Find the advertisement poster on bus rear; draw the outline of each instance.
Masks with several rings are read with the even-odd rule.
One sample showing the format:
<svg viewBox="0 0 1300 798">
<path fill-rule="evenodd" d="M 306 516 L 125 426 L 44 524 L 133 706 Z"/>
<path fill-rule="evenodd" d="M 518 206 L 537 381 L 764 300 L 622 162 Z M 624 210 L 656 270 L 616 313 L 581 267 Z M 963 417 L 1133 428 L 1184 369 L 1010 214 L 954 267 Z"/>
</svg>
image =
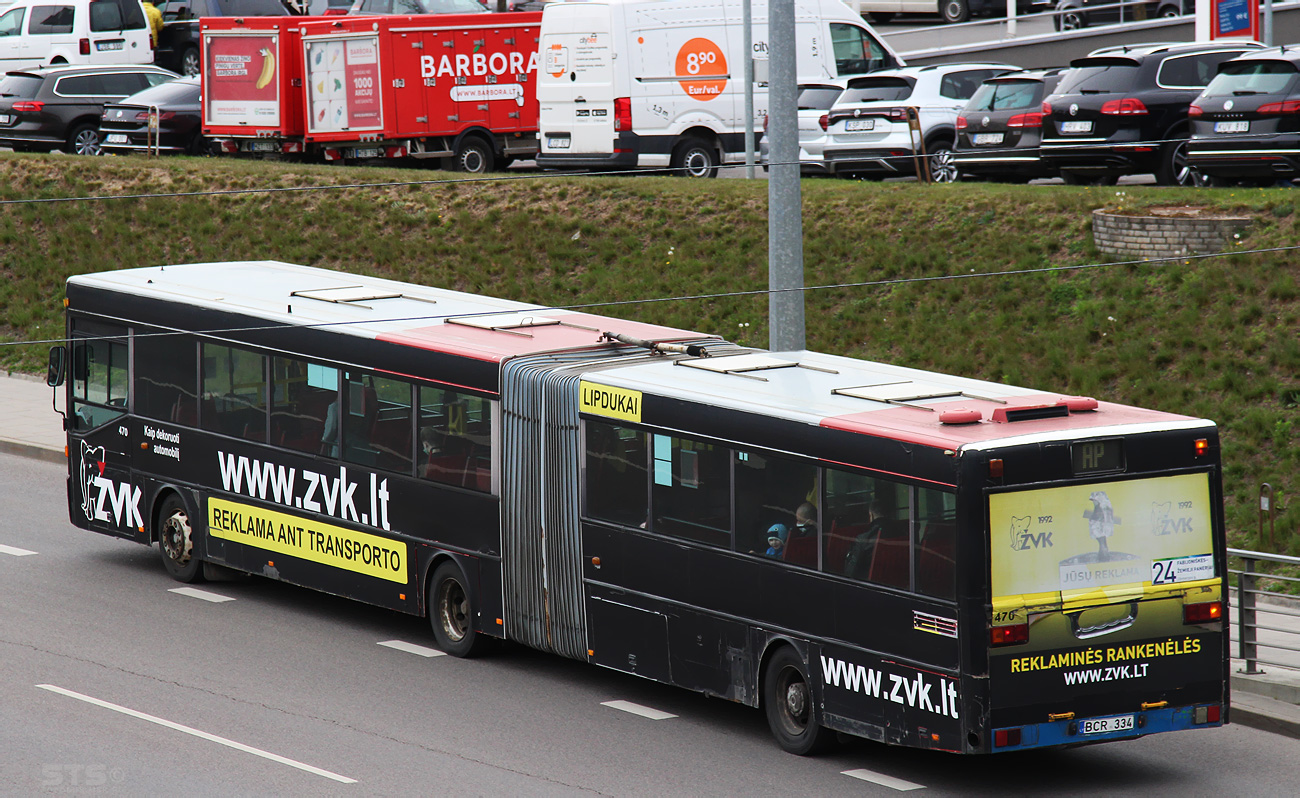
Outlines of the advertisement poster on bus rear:
<svg viewBox="0 0 1300 798">
<path fill-rule="evenodd" d="M 280 67 L 278 59 L 278 34 L 207 35 L 204 40 L 206 66 L 204 91 L 206 102 L 205 125 L 242 125 L 274 127 L 279 125 L 280 105 L 278 71 Z"/>
<path fill-rule="evenodd" d="M 307 72 L 309 117 L 308 128 L 312 133 L 321 133 L 380 129 L 382 125 L 378 36 L 364 36 L 312 41 L 307 44 Z"/>
</svg>

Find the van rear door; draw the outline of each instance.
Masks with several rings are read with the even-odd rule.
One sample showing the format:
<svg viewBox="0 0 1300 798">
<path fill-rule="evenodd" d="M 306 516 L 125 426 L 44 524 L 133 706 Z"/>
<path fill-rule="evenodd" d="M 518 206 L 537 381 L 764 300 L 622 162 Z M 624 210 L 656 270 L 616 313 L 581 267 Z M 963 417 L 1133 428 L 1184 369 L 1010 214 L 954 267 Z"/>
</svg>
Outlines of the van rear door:
<svg viewBox="0 0 1300 798">
<path fill-rule="evenodd" d="M 584 3 L 577 4 L 557 3 L 547 7 L 544 12 L 540 49 L 541 60 L 537 87 L 542 153 L 560 156 L 580 153 L 605 154 L 613 152 L 615 136 L 615 116 L 614 55 L 609 6 Z"/>
</svg>

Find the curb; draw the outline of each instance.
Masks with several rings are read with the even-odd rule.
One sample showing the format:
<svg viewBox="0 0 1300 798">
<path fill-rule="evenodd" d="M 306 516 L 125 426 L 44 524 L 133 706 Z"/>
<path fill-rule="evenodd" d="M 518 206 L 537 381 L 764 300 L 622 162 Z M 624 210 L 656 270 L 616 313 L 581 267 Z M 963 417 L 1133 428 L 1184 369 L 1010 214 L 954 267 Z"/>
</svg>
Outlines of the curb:
<svg viewBox="0 0 1300 798">
<path fill-rule="evenodd" d="M 1230 722 L 1268 732 L 1300 740 L 1300 706 L 1249 693 L 1244 697 L 1240 691 L 1234 691 L 1230 707 Z"/>
<path fill-rule="evenodd" d="M 64 452 L 50 449 L 46 447 L 7 440 L 0 440 L 0 453 L 7 454 L 34 459 L 54 464 L 64 465 L 68 462 Z"/>
</svg>

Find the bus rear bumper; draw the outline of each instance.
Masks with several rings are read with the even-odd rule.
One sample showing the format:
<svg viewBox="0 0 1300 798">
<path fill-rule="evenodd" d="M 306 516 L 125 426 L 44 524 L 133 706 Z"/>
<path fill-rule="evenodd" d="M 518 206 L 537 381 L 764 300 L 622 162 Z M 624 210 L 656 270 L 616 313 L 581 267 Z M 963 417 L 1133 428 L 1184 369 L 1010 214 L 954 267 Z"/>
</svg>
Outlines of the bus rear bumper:
<svg viewBox="0 0 1300 798">
<path fill-rule="evenodd" d="M 991 738 L 991 752 L 996 752 L 1086 744 L 1136 738 L 1156 733 L 1197 728 L 1214 728 L 1224 725 L 1223 705 L 1217 704 L 1191 706 L 1150 710 L 1132 713 L 1133 723 L 1131 728 L 1123 728 L 1112 731 L 1085 732 L 1084 727 L 1088 722 L 1102 720 L 1098 718 L 1056 721 L 1013 727 L 994 729 Z M 1122 718 L 1127 716 L 1107 716 L 1107 719 Z"/>
</svg>

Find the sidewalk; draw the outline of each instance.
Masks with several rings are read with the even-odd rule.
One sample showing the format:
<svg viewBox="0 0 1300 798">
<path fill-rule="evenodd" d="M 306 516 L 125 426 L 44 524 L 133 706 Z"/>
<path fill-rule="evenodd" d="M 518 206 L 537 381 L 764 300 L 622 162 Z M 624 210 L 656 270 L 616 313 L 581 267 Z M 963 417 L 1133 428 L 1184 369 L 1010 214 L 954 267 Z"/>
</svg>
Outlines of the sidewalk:
<svg viewBox="0 0 1300 798">
<path fill-rule="evenodd" d="M 66 463 L 65 440 L 61 418 L 52 405 L 53 390 L 47 387 L 41 378 L 0 371 L 0 452 L 61 464 Z M 1289 655 L 1273 650 L 1261 651 L 1261 656 L 1277 657 L 1278 661 L 1295 662 L 1295 670 L 1269 665 L 1261 666 L 1262 673 L 1249 675 L 1241 672 L 1246 664 L 1233 658 L 1231 669 L 1231 722 L 1254 727 L 1300 739 L 1300 654 Z M 1300 618 L 1268 613 L 1269 605 L 1261 602 L 1258 608 L 1260 624 L 1300 632 Z M 1235 608 L 1232 612 L 1232 655 L 1237 653 Z M 1261 644 L 1272 643 L 1276 636 L 1265 632 L 1260 639 Z M 62 409 L 62 391 L 58 405 Z"/>
</svg>

